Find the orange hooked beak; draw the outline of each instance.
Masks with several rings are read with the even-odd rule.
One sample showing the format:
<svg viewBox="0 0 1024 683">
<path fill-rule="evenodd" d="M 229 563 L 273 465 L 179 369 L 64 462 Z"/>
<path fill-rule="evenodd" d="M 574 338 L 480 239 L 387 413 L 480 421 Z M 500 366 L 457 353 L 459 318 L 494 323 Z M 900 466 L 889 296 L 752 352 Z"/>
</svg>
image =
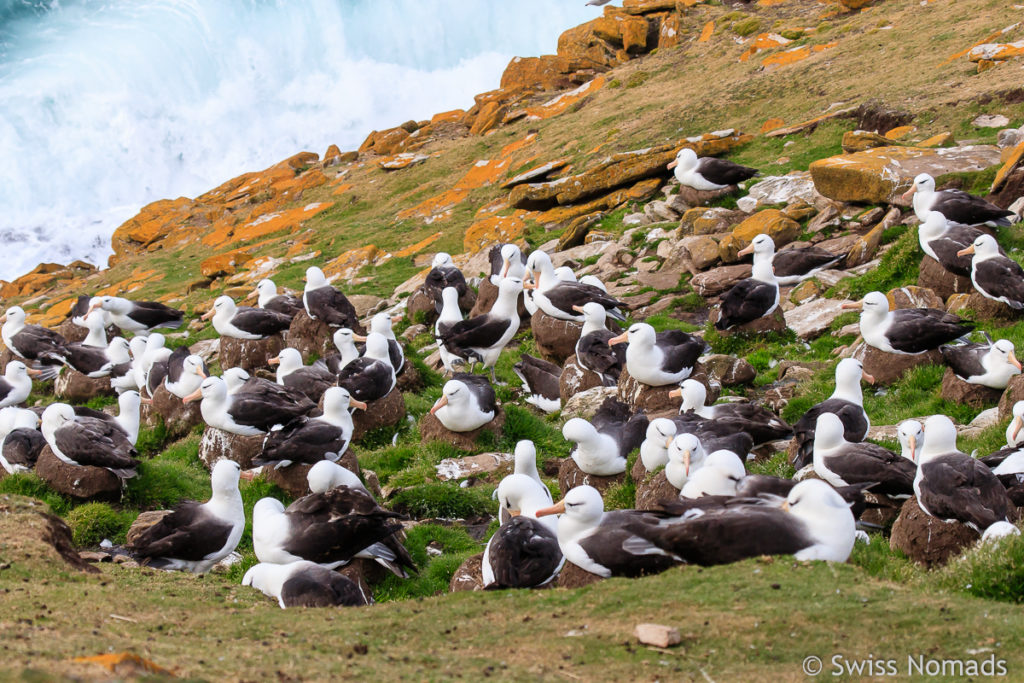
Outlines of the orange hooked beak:
<svg viewBox="0 0 1024 683">
<path fill-rule="evenodd" d="M 202 378 L 207 378 L 208 376 L 201 367 L 197 367 L 199 368 L 196 368 L 195 373 L 196 374 Z"/>
<path fill-rule="evenodd" d="M 257 474 L 257 470 L 262 468 L 255 468 L 257 469 L 244 470 L 239 473 L 239 478 L 246 481 L 250 481 L 254 480 Z"/>
<path fill-rule="evenodd" d="M 911 460 L 916 462 L 916 449 L 917 441 L 915 436 L 910 436 L 908 440 L 908 444 L 910 449 Z"/>
<path fill-rule="evenodd" d="M 353 398 L 350 398 L 350 406 L 363 410 L 367 410 L 367 405 L 365 402 L 359 401 Z"/>
<path fill-rule="evenodd" d="M 667 169 L 670 170 L 674 169 L 678 164 L 678 160 L 674 160 L 667 165 Z"/>
<path fill-rule="evenodd" d="M 753 253 L 754 249 L 753 242 L 742 249 L 736 254 L 739 256 L 745 256 Z"/>
<path fill-rule="evenodd" d="M 273 357 L 268 359 L 268 361 L 267 361 L 269 365 L 274 366 L 279 365 L 281 361 L 279 357 Z"/>
<path fill-rule="evenodd" d="M 39 370 L 34 368 L 26 367 L 26 371 L 29 376 L 34 377 L 38 377 L 43 373 Z"/>
<path fill-rule="evenodd" d="M 620 343 L 624 343 L 628 342 L 628 332 L 624 332 L 618 336 L 612 338 L 608 340 L 608 345 L 613 346 Z"/>
<path fill-rule="evenodd" d="M 909 200 L 915 192 L 916 192 L 917 188 L 916 184 L 912 184 L 909 190 L 902 194 L 902 199 Z"/>
<path fill-rule="evenodd" d="M 442 408 L 448 404 L 448 400 L 447 396 L 443 395 L 434 405 L 430 410 L 430 414 L 433 415 Z"/>
<path fill-rule="evenodd" d="M 195 391 L 182 399 L 185 404 L 198 400 L 202 397 L 202 392 L 200 388 Z"/>
<path fill-rule="evenodd" d="M 681 388 L 671 390 L 668 394 L 668 398 L 682 398 L 682 392 Z"/>
<path fill-rule="evenodd" d="M 1015 357 L 1015 354 L 1011 352 L 1009 355 L 1009 362 L 1019 371 L 1023 370 L 1021 362 Z"/>
<path fill-rule="evenodd" d="M 688 478 L 690 470 L 691 464 L 691 453 L 689 450 L 685 450 L 683 455 L 683 459 L 685 468 L 685 473 Z"/>
<path fill-rule="evenodd" d="M 873 385 L 876 381 L 874 377 L 866 372 L 867 371 L 862 371 L 862 379 L 868 383 Z"/>
<path fill-rule="evenodd" d="M 210 319 L 211 318 L 215 315 L 215 309 L 211 309 L 211 310 L 201 316 L 201 320 L 205 321 Z"/>
<path fill-rule="evenodd" d="M 507 274 L 510 267 L 510 263 L 509 259 L 503 259 L 503 265 L 499 275 L 500 278 L 504 278 Z"/>
<path fill-rule="evenodd" d="M 790 506 L 788 502 L 788 500 L 787 500 L 782 503 L 781 508 L 783 510 L 788 512 L 790 508 Z"/>
<path fill-rule="evenodd" d="M 83 317 L 86 319 L 96 310 L 101 307 L 100 303 L 95 303 L 88 306 L 87 313 Z"/>
<path fill-rule="evenodd" d="M 402 315 L 395 315 L 391 317 L 391 320 L 392 324 L 396 324 L 402 321 L 403 317 Z"/>
<path fill-rule="evenodd" d="M 151 398 L 144 397 L 140 397 L 140 402 L 143 404 L 152 404 L 152 401 L 153 402 Z"/>
<path fill-rule="evenodd" d="M 1015 442 L 1019 433 L 1024 425 L 1024 420 L 1020 417 L 1015 417 L 1013 421 L 1013 428 L 1011 432 L 1011 440 Z"/>
<path fill-rule="evenodd" d="M 966 248 L 957 252 L 956 256 L 962 256 L 971 255 L 975 254 L 975 249 L 973 244 Z"/>
<path fill-rule="evenodd" d="M 859 301 L 857 302 L 845 302 L 841 304 L 841 309 L 850 310 L 863 310 L 863 302 Z"/>
<path fill-rule="evenodd" d="M 350 337 L 356 342 L 365 342 L 367 338 L 364 336 L 353 333 Z"/>
<path fill-rule="evenodd" d="M 559 514 L 563 514 L 565 511 L 565 502 L 564 499 L 549 507 L 536 510 L 533 516 L 538 517 Z"/>
<path fill-rule="evenodd" d="M 1 324 L 7 321 L 7 314 L 5 313 L 1 316 L 0 317 L 0 324 Z"/>
<path fill-rule="evenodd" d="M 576 305 L 572 305 L 572 310 L 581 314 L 585 313 L 583 307 Z"/>
</svg>

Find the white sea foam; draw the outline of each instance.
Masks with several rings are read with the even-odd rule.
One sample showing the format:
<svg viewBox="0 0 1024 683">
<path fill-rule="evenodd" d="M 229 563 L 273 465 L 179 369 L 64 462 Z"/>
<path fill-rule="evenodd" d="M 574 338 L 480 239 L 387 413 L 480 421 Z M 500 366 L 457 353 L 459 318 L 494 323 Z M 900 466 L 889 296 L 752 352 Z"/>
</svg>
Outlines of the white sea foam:
<svg viewBox="0 0 1024 683">
<path fill-rule="evenodd" d="M 246 0 L 0 0 L 0 244 L 10 247 L 0 263 L 0 278 L 13 278 L 42 261 L 66 262 L 80 257 L 102 266 L 109 254 L 109 235 L 145 203 L 164 198 L 195 196 L 240 173 L 263 168 L 303 149 L 322 154 L 330 143 L 351 150 L 370 132 L 453 108 L 469 108 L 474 94 L 495 88 L 510 57 L 554 52 L 559 32 L 597 15 L 580 0 L 316 0 L 301 2 Z"/>
</svg>

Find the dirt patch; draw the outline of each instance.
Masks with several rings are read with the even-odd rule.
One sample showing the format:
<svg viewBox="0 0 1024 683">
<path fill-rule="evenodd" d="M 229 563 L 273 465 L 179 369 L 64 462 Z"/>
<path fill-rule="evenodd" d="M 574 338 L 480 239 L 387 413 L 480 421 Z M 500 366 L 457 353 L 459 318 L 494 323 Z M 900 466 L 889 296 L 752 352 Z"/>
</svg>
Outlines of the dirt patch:
<svg viewBox="0 0 1024 683">
<path fill-rule="evenodd" d="M 35 570 L 41 565 L 70 565 L 75 569 L 87 572 L 97 572 L 96 568 L 81 560 L 73 545 L 71 530 L 63 520 L 51 514 L 45 504 L 29 498 L 5 495 L 0 497 L 0 565 L 20 565 L 22 569 Z"/>
</svg>

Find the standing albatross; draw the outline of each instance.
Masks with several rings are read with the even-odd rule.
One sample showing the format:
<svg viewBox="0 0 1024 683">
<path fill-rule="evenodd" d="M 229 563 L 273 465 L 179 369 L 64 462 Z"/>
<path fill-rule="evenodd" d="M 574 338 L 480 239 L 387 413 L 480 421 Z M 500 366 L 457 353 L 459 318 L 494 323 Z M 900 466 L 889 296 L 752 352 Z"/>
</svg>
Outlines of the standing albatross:
<svg viewBox="0 0 1024 683">
<path fill-rule="evenodd" d="M 839 416 L 844 426 L 844 438 L 852 443 L 864 440 L 871 423 L 863 407 L 863 395 L 860 383 L 862 379 L 870 383 L 875 379 L 864 371 L 862 362 L 852 358 L 846 358 L 838 362 L 835 371 L 835 388 L 829 399 L 817 404 L 807 411 L 793 427 L 796 450 L 793 464 L 798 470 L 811 463 L 813 452 L 813 442 L 818 416 L 823 413 L 832 413 Z"/>
</svg>

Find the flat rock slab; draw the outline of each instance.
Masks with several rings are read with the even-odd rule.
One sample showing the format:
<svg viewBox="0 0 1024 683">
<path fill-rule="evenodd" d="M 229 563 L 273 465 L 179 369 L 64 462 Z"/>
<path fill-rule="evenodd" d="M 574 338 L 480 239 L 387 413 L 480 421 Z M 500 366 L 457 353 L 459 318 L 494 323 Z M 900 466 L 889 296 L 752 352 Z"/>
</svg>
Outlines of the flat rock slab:
<svg viewBox="0 0 1024 683">
<path fill-rule="evenodd" d="M 932 350 L 922 353 L 909 355 L 888 353 L 867 345 L 860 341 L 849 355 L 861 361 L 865 372 L 874 377 L 876 385 L 888 386 L 899 380 L 905 372 L 917 366 L 930 364 L 939 365 L 943 363 L 942 357 L 938 350 Z"/>
<path fill-rule="evenodd" d="M 254 373 L 258 369 L 264 368 L 270 369 L 269 359 L 277 356 L 285 346 L 284 338 L 279 333 L 260 340 L 244 340 L 221 336 L 219 358 L 222 369 L 240 367 L 250 373 Z"/>
<path fill-rule="evenodd" d="M 698 294 L 706 298 L 716 296 L 725 292 L 741 280 L 749 278 L 752 272 L 752 267 L 748 264 L 733 265 L 723 266 L 709 270 L 694 276 L 691 280 L 691 285 Z"/>
<path fill-rule="evenodd" d="M 377 428 L 395 426 L 405 419 L 406 413 L 404 398 L 401 392 L 396 388 L 383 398 L 368 402 L 366 410 L 355 410 L 353 414 L 353 431 L 352 442 L 358 442 L 369 432 Z"/>
<path fill-rule="evenodd" d="M 901 198 L 902 193 L 909 188 L 914 177 L 924 172 L 936 177 L 950 173 L 982 171 L 1000 163 L 1000 149 L 992 144 L 945 148 L 921 148 L 902 146 L 879 147 L 851 154 L 843 154 L 812 162 L 809 168 L 816 190 L 825 197 L 838 201 L 872 204 L 890 204 L 906 206 L 907 202 Z"/>
<path fill-rule="evenodd" d="M 47 444 L 41 451 L 35 467 L 36 474 L 53 489 L 62 494 L 81 500 L 120 500 L 122 487 L 120 478 L 105 468 L 72 465 L 65 463 L 56 457 Z"/>
<path fill-rule="evenodd" d="M 444 481 L 465 479 L 471 477 L 482 477 L 506 471 L 511 471 L 510 465 L 515 457 L 510 453 L 491 452 L 459 458 L 445 458 L 435 467 L 438 479 Z"/>
<path fill-rule="evenodd" d="M 142 404 L 140 412 L 144 424 L 150 428 L 155 428 L 160 421 L 165 425 L 167 440 L 175 440 L 183 437 L 190 433 L 196 426 L 203 423 L 201 412 L 201 401 L 196 401 L 186 404 L 179 398 L 168 391 L 162 384 L 154 393 L 151 404 Z"/>
<path fill-rule="evenodd" d="M 241 436 L 224 431 L 214 427 L 207 426 L 203 433 L 199 448 L 198 456 L 207 468 L 212 470 L 215 463 L 221 459 L 226 458 L 237 462 L 243 470 L 250 469 L 252 465 L 252 460 L 261 454 L 264 439 L 264 435 L 250 436 Z"/>
<path fill-rule="evenodd" d="M 584 368 L 578 361 L 575 354 L 567 358 L 559 378 L 559 391 L 563 407 L 575 396 L 580 393 L 596 387 L 603 387 L 603 381 L 600 375 Z"/>
<path fill-rule="evenodd" d="M 84 403 L 98 396 L 111 396 L 116 394 L 115 390 L 110 386 L 110 377 L 91 378 L 68 367 L 64 367 L 54 381 L 54 393 L 57 398 L 73 404 Z"/>
<path fill-rule="evenodd" d="M 814 339 L 827 332 L 833 322 L 846 311 L 841 310 L 842 300 L 826 299 L 817 299 L 798 306 L 784 313 L 786 325 L 803 341 Z"/>
<path fill-rule="evenodd" d="M 575 346 L 579 339 L 583 327 L 582 323 L 557 319 L 538 310 L 531 318 L 530 324 L 538 352 L 546 360 L 561 365 L 571 356 L 575 355 Z"/>
<path fill-rule="evenodd" d="M 641 623 L 636 626 L 634 630 L 634 635 L 641 644 L 648 645 L 661 648 L 665 648 L 677 645 L 681 642 L 681 637 L 678 629 L 664 625 L 649 623 Z"/>
<path fill-rule="evenodd" d="M 478 438 L 486 432 L 493 434 L 494 442 L 500 439 L 505 421 L 505 416 L 499 405 L 496 416 L 488 423 L 474 430 L 467 432 L 454 432 L 446 428 L 435 416 L 428 413 L 421 418 L 419 425 L 421 438 L 424 443 L 432 441 L 442 441 L 451 444 L 459 450 L 472 451 L 478 449 L 477 442 Z"/>
<path fill-rule="evenodd" d="M 1003 395 L 1003 391 L 980 385 L 966 382 L 955 375 L 951 368 L 947 368 L 942 378 L 941 391 L 941 398 L 955 403 L 966 404 L 978 409 L 982 409 L 997 404 Z"/>
<path fill-rule="evenodd" d="M 607 489 L 626 480 L 626 472 L 610 476 L 601 476 L 588 474 L 582 471 L 570 456 L 561 463 L 558 474 L 559 488 L 563 497 L 572 489 L 579 486 L 588 485 L 593 487 L 603 494 Z"/>
<path fill-rule="evenodd" d="M 960 522 L 945 522 L 926 514 L 917 503 L 916 496 L 912 496 L 904 503 L 899 515 L 892 528 L 890 546 L 892 550 L 900 550 L 916 563 L 929 568 L 943 565 L 980 539 L 980 533 Z"/>
</svg>

